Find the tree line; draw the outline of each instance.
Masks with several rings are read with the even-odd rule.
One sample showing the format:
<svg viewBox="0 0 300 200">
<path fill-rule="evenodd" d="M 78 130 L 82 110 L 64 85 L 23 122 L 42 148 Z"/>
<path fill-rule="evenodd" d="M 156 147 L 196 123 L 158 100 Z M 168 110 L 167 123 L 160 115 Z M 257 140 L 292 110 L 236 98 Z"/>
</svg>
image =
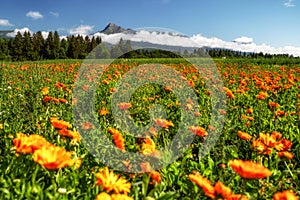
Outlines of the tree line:
<svg viewBox="0 0 300 200">
<path fill-rule="evenodd" d="M 53 32 L 49 32 L 48 36 L 44 38 L 40 30 L 32 35 L 30 32 L 24 32 L 22 35 L 19 31 L 15 37 L 10 39 L 0 38 L 0 60 L 23 61 L 28 60 L 33 61 L 37 60 L 56 59 L 84 59 L 95 47 L 100 46 L 97 50 L 98 56 L 106 58 L 110 58 L 110 53 L 106 47 L 102 43 L 101 36 L 91 37 L 79 35 L 76 36 L 72 35 L 65 38 L 61 39 L 57 31 Z"/>
<path fill-rule="evenodd" d="M 115 58 L 119 57 L 128 58 L 173 58 L 182 56 L 183 57 L 205 57 L 209 56 L 213 58 L 250 58 L 259 59 L 266 58 L 270 59 L 279 58 L 292 58 L 292 56 L 285 54 L 278 55 L 259 53 L 251 53 L 236 51 L 225 49 L 197 48 L 192 51 L 186 49 L 175 52 L 158 50 L 159 49 L 145 49 L 132 51 L 131 40 L 124 41 L 121 37 L 120 42 L 115 45 L 108 47 L 104 45 L 100 36 L 93 37 L 78 35 L 76 36 L 72 35 L 65 38 L 61 39 L 57 31 L 48 33 L 48 37 L 44 38 L 41 31 L 39 31 L 31 35 L 30 31 L 22 34 L 18 32 L 15 37 L 10 39 L 0 38 L 0 60 L 23 61 L 28 60 L 30 61 L 52 59 L 78 59 L 93 58 Z"/>
</svg>

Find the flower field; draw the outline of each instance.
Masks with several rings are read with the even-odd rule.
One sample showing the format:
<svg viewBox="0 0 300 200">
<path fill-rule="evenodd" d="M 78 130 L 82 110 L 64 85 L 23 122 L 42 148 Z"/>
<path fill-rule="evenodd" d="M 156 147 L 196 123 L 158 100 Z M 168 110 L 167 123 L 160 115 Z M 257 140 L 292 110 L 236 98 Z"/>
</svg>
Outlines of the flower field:
<svg viewBox="0 0 300 200">
<path fill-rule="evenodd" d="M 83 63 L 79 60 L 9 63 L 0 63 L 0 199 L 143 199 L 147 200 L 180 199 L 300 199 L 300 65 L 281 66 L 263 64 L 257 65 L 248 60 L 241 62 L 235 62 L 228 60 L 216 60 L 215 64 L 219 75 L 209 66 L 204 67 L 200 73 L 194 66 L 177 59 L 167 59 L 155 60 L 147 59 L 120 60 L 109 65 L 85 66 L 90 72 L 86 74 L 79 73 Z M 178 134 L 181 142 L 176 143 L 179 153 L 166 158 L 163 148 L 176 139 Z M 178 71 L 176 77 L 165 80 L 164 74 L 168 74 L 168 70 L 158 73 L 156 69 L 156 62 L 163 63 L 169 68 Z M 109 154 L 96 138 L 102 134 L 116 147 Z M 129 72 L 141 64 L 150 62 L 147 69 L 136 70 L 129 81 L 118 84 Z M 139 154 L 142 159 L 134 161 L 121 156 L 128 152 Z M 165 159 L 173 160 L 161 168 L 152 164 Z M 192 90 L 195 98 L 182 95 L 174 90 L 183 91 Z M 92 115 L 97 119 L 97 123 L 85 115 L 89 111 L 90 105 L 95 111 Z M 140 86 L 134 84 L 146 78 L 153 82 Z M 105 154 L 109 155 L 99 160 L 95 154 Z M 133 94 L 128 99 L 122 97 L 125 93 Z M 100 73 L 93 70 L 98 68 L 106 69 Z M 153 83 L 158 80 L 164 82 L 164 85 Z M 205 145 L 211 148 L 203 154 Z M 191 140 L 191 145 L 185 145 L 187 140 Z M 93 105 L 88 104 L 91 96 Z M 105 163 L 115 163 L 113 167 Z M 91 82 L 96 86 L 94 91 Z M 128 120 L 134 125 L 129 125 Z"/>
</svg>

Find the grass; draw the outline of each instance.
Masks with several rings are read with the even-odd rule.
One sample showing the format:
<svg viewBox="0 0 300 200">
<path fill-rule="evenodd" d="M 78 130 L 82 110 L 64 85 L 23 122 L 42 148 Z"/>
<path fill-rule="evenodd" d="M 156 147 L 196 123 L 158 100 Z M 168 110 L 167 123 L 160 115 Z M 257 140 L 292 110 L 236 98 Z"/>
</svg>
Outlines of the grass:
<svg viewBox="0 0 300 200">
<path fill-rule="evenodd" d="M 91 83 L 99 82 L 96 88 L 94 103 L 97 126 L 101 127 L 105 136 L 112 142 L 114 138 L 107 129 L 112 128 L 119 130 L 124 140 L 126 152 L 142 152 L 143 136 L 135 138 L 132 134 L 138 132 L 151 123 L 152 118 L 166 118 L 175 124 L 165 129 L 155 125 L 157 136 L 150 135 L 155 144 L 155 149 L 158 150 L 171 142 L 182 126 L 185 136 L 190 136 L 189 128 L 192 124 L 204 128 L 208 133 L 207 137 L 195 136 L 192 143 L 185 151 L 180 153 L 175 161 L 158 170 L 162 182 L 156 183 L 149 173 L 126 173 L 115 169 L 113 173 L 118 174 L 131 183 L 131 189 L 128 195 L 136 199 L 203 199 L 210 199 L 199 186 L 195 185 L 189 178 L 189 174 L 198 173 L 207 178 L 213 186 L 219 181 L 231 188 L 232 193 L 245 195 L 250 199 L 270 199 L 278 192 L 289 190 L 299 197 L 300 185 L 299 177 L 300 169 L 299 162 L 300 156 L 299 139 L 299 104 L 300 70 L 299 65 L 279 66 L 268 64 L 258 65 L 250 60 L 239 62 L 232 60 L 214 60 L 222 79 L 222 83 L 233 93 L 234 98 L 226 97 L 226 103 L 222 102 L 213 103 L 210 93 L 221 91 L 220 88 L 207 86 L 207 82 L 220 86 L 218 77 L 208 63 L 200 72 L 180 59 L 127 59 L 114 61 L 101 75 L 95 75 Z M 0 73 L 0 191 L 0 199 L 95 199 L 98 194 L 104 191 L 103 187 L 96 185 L 96 173 L 107 164 L 96 160 L 83 141 L 74 144 L 71 138 L 61 136 L 49 121 L 52 116 L 73 124 L 70 129 L 84 134 L 85 130 L 81 125 L 89 118 L 81 113 L 74 115 L 74 105 L 81 106 L 80 110 L 88 107 L 84 102 L 80 101 L 76 103 L 74 99 L 74 88 L 80 88 L 81 98 L 91 97 L 92 93 L 90 83 L 76 79 L 81 68 L 82 60 L 59 60 L 51 61 L 2 63 Z M 73 158 L 79 158 L 83 161 L 78 169 L 72 166 L 53 170 L 49 170 L 33 161 L 32 154 L 17 153 L 13 141 L 20 132 L 30 135 L 35 134 L 41 135 L 49 142 L 70 152 L 74 152 Z M 278 156 L 279 151 L 272 147 L 269 154 L 260 153 L 252 146 L 253 140 L 259 140 L 259 133 L 271 133 L 275 131 L 282 133 L 282 138 L 289 141 L 293 144 L 287 151 L 295 156 L 291 159 Z M 262 164 L 271 171 L 272 175 L 266 178 L 250 180 L 243 178 L 228 165 L 229 161 L 234 159 L 249 160 Z M 156 66 L 152 63 L 163 63 L 180 72 L 173 81 L 167 80 L 162 83 L 170 85 L 173 90 L 170 91 L 160 84 L 147 84 L 140 86 L 137 78 L 142 79 L 148 75 L 154 77 L 153 81 L 159 81 L 167 72 L 155 70 L 137 71 L 130 79 L 127 72 L 142 64 L 148 64 L 150 68 Z M 213 134 L 213 128 L 220 130 L 218 139 L 209 153 L 201 158 L 203 143 Z M 178 79 L 182 74 L 187 78 L 197 99 L 191 103 L 184 95 L 187 90 L 181 88 Z M 42 90 L 45 86 L 49 90 L 48 97 L 66 99 L 68 103 L 45 102 Z M 225 119 L 224 124 L 218 123 L 211 126 L 212 112 L 214 108 L 220 108 L 224 104 L 225 113 L 217 109 L 216 119 Z M 132 107 L 124 111 L 117 110 L 114 116 L 112 110 L 122 101 L 131 103 Z M 250 141 L 244 140 L 237 136 L 238 131 L 246 132 L 253 137 Z M 127 100 L 123 94 L 111 103 L 115 94 L 123 90 L 124 94 L 132 90 L 132 94 Z M 125 167 L 121 159 L 119 161 L 116 153 L 105 159 L 114 159 L 118 166 Z M 263 100 L 257 98 L 260 92 L 265 92 L 269 95 Z M 165 112 L 158 112 L 154 109 L 149 113 L 154 104 Z M 103 108 L 109 112 L 103 116 L 97 112 Z M 141 170 L 138 161 L 131 166 Z M 132 121 L 135 126 L 129 126 L 124 120 Z M 270 102 L 279 103 L 279 107 L 270 106 Z M 63 83 L 64 87 L 55 86 L 58 82 Z M 253 112 L 247 113 L 248 108 L 252 108 Z M 118 85 L 121 79 L 125 85 Z M 113 87 L 118 92 L 111 92 Z M 100 133 L 95 129 L 94 134 Z M 197 116 L 193 122 L 193 115 Z M 174 90 L 179 91 L 177 96 Z"/>
</svg>

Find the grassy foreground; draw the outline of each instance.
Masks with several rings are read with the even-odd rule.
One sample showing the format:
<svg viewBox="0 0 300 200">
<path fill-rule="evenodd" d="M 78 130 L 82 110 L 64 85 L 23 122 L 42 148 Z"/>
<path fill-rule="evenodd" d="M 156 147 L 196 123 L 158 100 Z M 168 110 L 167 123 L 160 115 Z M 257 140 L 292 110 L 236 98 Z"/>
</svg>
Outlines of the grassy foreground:
<svg viewBox="0 0 300 200">
<path fill-rule="evenodd" d="M 91 70 L 87 75 L 96 75 L 83 78 L 86 82 L 76 81 L 83 61 L 73 60 L 36 62 L 4 63 L 0 65 L 0 199 L 166 199 L 297 199 L 300 195 L 300 127 L 300 65 L 283 66 L 265 64 L 257 65 L 249 61 L 242 63 L 221 60 L 201 66 L 202 71 L 198 71 L 196 67 L 175 59 L 139 60 L 118 60 L 109 66 L 102 64 L 90 66 Z M 146 160 L 139 163 L 132 163 L 121 159 L 117 165 L 129 171 L 134 168 L 139 169 L 139 173 L 128 173 L 109 168 L 103 163 L 97 161 L 83 143 L 84 138 L 79 134 L 89 131 L 97 131 L 96 126 L 100 126 L 105 136 L 116 145 L 116 156 L 125 151 L 140 153 L 148 158 L 160 159 L 163 153 L 159 150 L 171 142 L 181 126 L 185 134 L 194 136 L 192 144 L 172 163 L 158 170 Z M 134 85 L 138 79 L 151 77 L 153 82 L 160 80 L 165 72 L 158 71 L 154 64 L 150 64 L 148 71 L 135 71 L 135 80 L 131 79 L 122 87 L 117 84 L 128 72 L 143 63 L 162 63 L 178 71 L 179 75 L 172 79 L 166 79 L 163 85 L 152 83 L 139 87 Z M 72 96 L 75 88 L 83 94 L 91 92 L 90 83 L 96 83 L 95 100 L 95 114 L 100 124 L 94 124 L 79 113 L 74 115 L 73 107 L 85 104 Z M 154 124 L 138 138 L 131 135 L 130 130 L 121 128 L 123 119 L 132 120 L 137 127 Z M 208 154 L 201 158 L 203 144 L 217 130 L 219 137 Z M 182 99 L 180 93 L 176 95 L 173 91 L 177 89 L 183 94 L 187 91 L 177 86 L 182 80 L 196 95 L 197 99 Z M 117 104 L 111 104 L 113 95 L 119 92 L 125 93 L 136 87 L 128 102 L 121 98 Z M 154 104 L 165 110 L 165 115 L 160 112 L 153 115 L 149 111 Z M 212 124 L 211 120 L 216 107 L 218 120 L 224 119 L 224 123 Z M 214 94 L 225 94 L 225 99 L 213 105 Z M 190 119 L 188 116 L 197 117 L 193 126 L 182 119 Z M 97 67 L 105 69 L 102 73 L 95 74 Z M 114 107 L 119 115 L 112 115 Z M 75 116 L 80 118 L 75 125 Z M 112 155 L 105 159 L 116 159 Z M 219 79 L 215 68 L 222 78 Z M 184 113 L 188 117 L 181 118 Z"/>
</svg>

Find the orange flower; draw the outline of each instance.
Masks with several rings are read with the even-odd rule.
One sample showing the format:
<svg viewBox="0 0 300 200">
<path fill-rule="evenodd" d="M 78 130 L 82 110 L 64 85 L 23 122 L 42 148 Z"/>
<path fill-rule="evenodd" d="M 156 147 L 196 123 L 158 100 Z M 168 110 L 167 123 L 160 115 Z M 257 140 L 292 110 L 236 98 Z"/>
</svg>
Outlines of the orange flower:
<svg viewBox="0 0 300 200">
<path fill-rule="evenodd" d="M 201 113 L 197 111 L 197 112 L 194 113 L 194 116 L 198 117 L 202 114 Z"/>
<path fill-rule="evenodd" d="M 110 112 L 104 107 L 103 106 L 101 110 L 98 110 L 98 111 L 101 116 L 105 116 Z"/>
<path fill-rule="evenodd" d="M 211 125 L 208 125 L 208 129 L 212 131 L 216 130 L 215 129 L 215 127 Z"/>
<path fill-rule="evenodd" d="M 278 108 L 279 107 L 281 106 L 277 103 L 271 102 L 269 102 L 269 106 Z"/>
<path fill-rule="evenodd" d="M 163 119 L 156 119 L 154 120 L 157 125 L 164 128 L 168 128 L 170 126 L 174 127 L 174 125 L 171 121 Z"/>
<path fill-rule="evenodd" d="M 276 140 L 281 138 L 282 136 L 283 135 L 278 132 L 274 131 L 272 133 L 272 138 L 273 136 Z"/>
<path fill-rule="evenodd" d="M 108 83 L 109 85 L 109 81 L 107 80 L 102 80 L 102 83 L 107 85 Z"/>
<path fill-rule="evenodd" d="M 249 140 L 253 137 L 247 133 L 240 131 L 238 131 L 238 137 L 240 137 L 240 138 L 245 140 Z"/>
<path fill-rule="evenodd" d="M 240 118 L 245 119 L 245 118 L 248 119 L 249 121 L 253 121 L 255 119 L 253 117 L 242 115 L 242 117 Z"/>
<path fill-rule="evenodd" d="M 118 106 L 120 110 L 126 110 L 132 107 L 131 103 L 130 103 L 122 102 L 124 103 L 119 103 Z"/>
<path fill-rule="evenodd" d="M 201 136 L 203 137 L 207 135 L 207 134 L 206 130 L 202 127 L 198 126 L 192 126 L 188 128 L 190 129 L 189 130 L 196 135 Z"/>
<path fill-rule="evenodd" d="M 275 195 L 274 193 L 273 200 L 298 200 L 298 199 L 294 193 L 286 190 L 286 191 L 276 193 Z"/>
<path fill-rule="evenodd" d="M 45 96 L 43 100 L 45 102 L 51 101 L 53 99 L 51 98 L 53 97 Z"/>
<path fill-rule="evenodd" d="M 81 124 L 82 129 L 87 130 L 93 129 L 94 128 L 92 124 L 89 122 L 85 122 Z"/>
<path fill-rule="evenodd" d="M 225 115 L 226 113 L 226 111 L 222 109 L 218 111 L 221 113 L 219 114 Z"/>
<path fill-rule="evenodd" d="M 258 96 L 256 97 L 261 100 L 265 100 L 268 96 L 268 94 L 264 92 L 260 92 Z"/>
<path fill-rule="evenodd" d="M 142 170 L 142 172 L 151 172 L 152 170 L 152 168 L 149 162 L 142 162 L 140 165 L 140 166 Z"/>
<path fill-rule="evenodd" d="M 59 98 L 59 102 L 63 103 L 67 103 L 68 101 L 68 100 L 61 98 Z"/>
<path fill-rule="evenodd" d="M 214 187 L 215 193 L 221 195 L 222 195 L 222 197 L 226 199 L 232 195 L 232 193 L 231 189 L 226 186 L 221 182 L 217 182 Z"/>
<path fill-rule="evenodd" d="M 61 101 L 57 98 L 52 97 L 52 101 L 56 102 L 54 103 L 59 103 Z"/>
<path fill-rule="evenodd" d="M 241 176 L 241 177 L 249 179 L 255 179 L 264 178 L 272 175 L 272 172 L 267 168 L 259 164 L 252 161 L 234 160 L 230 160 L 228 164 L 230 165 L 233 170 Z"/>
<path fill-rule="evenodd" d="M 286 151 L 290 149 L 292 145 L 292 142 L 286 139 L 283 139 L 281 140 L 275 144 L 275 148 L 279 151 Z"/>
<path fill-rule="evenodd" d="M 125 150 L 125 143 L 122 135 L 117 129 L 111 128 L 108 130 L 113 136 L 113 140 L 115 144 L 120 150 L 124 152 Z"/>
<path fill-rule="evenodd" d="M 142 145 L 142 154 L 147 155 L 151 154 L 155 152 L 155 148 L 156 146 L 154 142 L 151 138 L 147 136 Z"/>
<path fill-rule="evenodd" d="M 190 111 L 193 109 L 193 105 L 189 103 L 185 105 L 184 108 L 185 110 Z"/>
<path fill-rule="evenodd" d="M 155 171 L 151 171 L 150 174 L 151 178 L 156 182 L 159 183 L 161 182 L 161 176 L 159 172 Z"/>
<path fill-rule="evenodd" d="M 241 89 L 237 89 L 236 92 L 237 93 L 245 94 L 245 91 Z"/>
<path fill-rule="evenodd" d="M 226 95 L 230 98 L 235 98 L 235 97 L 231 90 L 226 87 L 224 87 L 224 89 L 226 93 Z"/>
<path fill-rule="evenodd" d="M 227 198 L 225 199 L 228 200 L 248 200 L 247 196 L 239 194 L 233 194 Z"/>
<path fill-rule="evenodd" d="M 258 140 L 253 140 L 252 143 L 252 147 L 258 151 L 258 153 L 262 153 L 268 148 L 264 145 L 265 144 L 260 141 Z"/>
<path fill-rule="evenodd" d="M 279 152 L 278 155 L 279 158 L 283 157 L 283 156 L 290 160 L 293 159 L 294 155 L 293 153 L 286 151 L 281 151 L 283 152 Z"/>
<path fill-rule="evenodd" d="M 148 132 L 152 135 L 156 137 L 158 136 L 157 129 L 155 127 L 151 127 Z"/>
<path fill-rule="evenodd" d="M 42 95 L 44 96 L 48 94 L 49 93 L 49 89 L 46 87 L 45 86 L 42 90 Z"/>
<path fill-rule="evenodd" d="M 207 196 L 213 199 L 215 198 L 215 190 L 213 186 L 212 186 L 210 181 L 201 175 L 199 174 L 189 174 L 188 176 L 190 180 L 198 186 L 201 187 L 205 194 Z"/>
<path fill-rule="evenodd" d="M 54 85 L 58 88 L 66 88 L 66 85 L 60 82 L 58 82 Z"/>
<path fill-rule="evenodd" d="M 167 91 L 172 91 L 171 87 L 170 86 L 166 86 L 164 89 Z"/>
<path fill-rule="evenodd" d="M 101 188 L 105 190 L 108 192 L 113 191 L 118 194 L 120 193 L 124 193 L 127 194 L 130 192 L 131 184 L 132 183 L 127 182 L 127 180 L 123 178 L 118 175 L 114 174 L 113 171 L 109 171 L 108 167 L 103 168 L 105 169 L 100 170 L 100 172 L 96 173 L 97 182 L 96 185 L 100 185 L 103 187 Z"/>
<path fill-rule="evenodd" d="M 275 112 L 275 116 L 284 116 L 285 112 L 281 110 L 279 110 Z"/>
<path fill-rule="evenodd" d="M 71 128 L 71 124 L 68 122 L 61 120 L 60 120 L 56 118 L 51 117 L 50 120 L 51 124 L 55 127 L 53 128 L 60 129 L 67 128 Z"/>
<path fill-rule="evenodd" d="M 16 138 L 13 141 L 14 145 L 16 149 L 16 152 L 25 154 L 32 153 L 44 146 L 47 146 L 51 144 L 43 137 L 39 135 L 35 134 L 30 135 L 28 136 L 22 133 L 18 133 Z"/>
<path fill-rule="evenodd" d="M 260 141 L 262 141 L 266 146 L 270 147 L 274 147 L 277 141 L 276 142 L 276 137 L 275 135 L 271 135 L 267 133 L 268 134 L 260 133 L 259 132 L 259 137 Z"/>
<path fill-rule="evenodd" d="M 80 136 L 78 132 L 69 130 L 65 128 L 62 129 L 57 132 L 60 134 L 60 135 L 70 137 L 68 138 L 75 139 L 78 143 L 80 140 Z"/>
<path fill-rule="evenodd" d="M 49 170 L 52 170 L 65 167 L 74 165 L 74 160 L 71 159 L 72 153 L 68 152 L 63 148 L 52 145 L 47 145 L 49 146 L 44 146 L 41 148 L 35 151 L 33 155 L 33 160 L 44 167 Z"/>
<path fill-rule="evenodd" d="M 117 89 L 113 88 L 110 88 L 110 92 L 117 92 Z"/>
</svg>

